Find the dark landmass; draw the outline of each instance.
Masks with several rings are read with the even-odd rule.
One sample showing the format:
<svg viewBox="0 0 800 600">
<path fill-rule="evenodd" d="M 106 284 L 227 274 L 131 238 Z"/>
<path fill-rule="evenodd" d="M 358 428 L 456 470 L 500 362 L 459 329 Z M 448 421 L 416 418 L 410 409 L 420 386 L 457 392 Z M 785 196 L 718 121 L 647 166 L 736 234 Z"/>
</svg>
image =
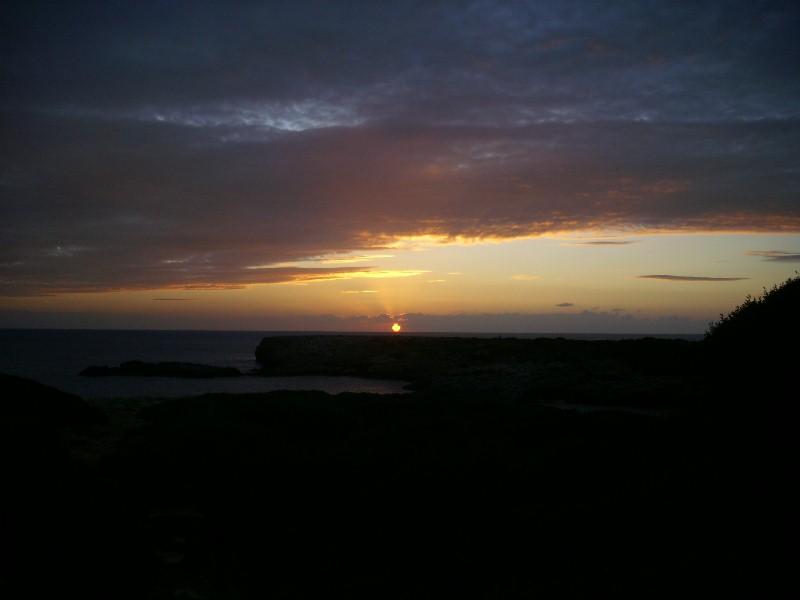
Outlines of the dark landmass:
<svg viewBox="0 0 800 600">
<path fill-rule="evenodd" d="M 265 375 L 327 374 L 412 380 L 414 392 L 394 395 L 282 391 L 262 394 L 216 394 L 176 400 L 118 400 L 92 404 L 34 382 L 2 376 L 5 398 L 0 407 L 0 464 L 5 492 L 0 496 L 0 597 L 9 598 L 71 597 L 143 600 L 170 598 L 248 599 L 329 597 L 407 599 L 454 597 L 492 599 L 611 597 L 620 598 L 673 598 L 689 594 L 771 596 L 794 583 L 794 531 L 798 445 L 796 401 L 774 369 L 764 378 L 761 361 L 731 369 L 713 344 L 654 339 L 607 341 L 435 338 L 406 336 L 306 336 L 265 338 L 256 351 Z M 668 408 L 655 417 L 619 410 L 584 412 L 552 408 L 552 404 Z"/>
<path fill-rule="evenodd" d="M 493 395 L 550 402 L 627 406 L 672 406 L 689 402 L 707 393 L 703 364 L 704 356 L 702 344 L 683 340 L 650 338 L 616 341 L 588 341 L 559 338 L 520 339 L 516 338 L 469 338 L 387 335 L 266 336 L 255 351 L 263 375 L 345 375 L 410 381 L 409 390 L 482 391 Z"/>
<path fill-rule="evenodd" d="M 13 421 L 33 421 L 55 426 L 73 426 L 102 424 L 106 422 L 106 414 L 100 409 L 89 405 L 80 397 L 37 382 L 31 379 L 0 373 L 0 388 L 3 398 L 0 402 L 0 409 L 4 422 Z"/>
<path fill-rule="evenodd" d="M 100 366 L 91 366 L 81 371 L 78 375 L 92 377 L 117 376 L 173 377 L 184 378 L 198 378 L 235 377 L 242 376 L 241 372 L 233 367 L 222 367 L 182 362 L 168 362 L 150 363 L 134 360 L 121 363 L 118 367 Z"/>
<path fill-rule="evenodd" d="M 3 395 L 0 411 L 0 598 L 168 599 L 443 598 L 518 599 L 541 598 L 674 598 L 688 595 L 776 597 L 796 587 L 793 549 L 796 540 L 797 404 L 791 377 L 797 359 L 790 345 L 800 337 L 797 315 L 800 278 L 794 278 L 722 318 L 702 343 L 649 339 L 619 342 L 359 336 L 265 338 L 256 352 L 266 374 L 334 374 L 405 379 L 414 382 L 414 393 L 390 395 L 283 392 L 243 395 L 209 395 L 177 400 L 116 400 L 92 405 L 72 395 L 18 377 L 0 376 Z M 653 416 L 618 410 L 585 412 L 552 408 L 552 404 L 670 408 Z"/>
</svg>

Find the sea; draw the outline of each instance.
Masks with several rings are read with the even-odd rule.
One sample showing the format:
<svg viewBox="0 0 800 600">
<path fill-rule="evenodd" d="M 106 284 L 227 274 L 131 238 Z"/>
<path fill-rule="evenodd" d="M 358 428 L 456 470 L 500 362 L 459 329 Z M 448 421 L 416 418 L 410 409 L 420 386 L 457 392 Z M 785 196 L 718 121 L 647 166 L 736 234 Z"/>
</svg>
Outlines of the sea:
<svg viewBox="0 0 800 600">
<path fill-rule="evenodd" d="M 0 372 L 32 379 L 44 384 L 93 400 L 120 398 L 174 398 L 195 396 L 206 393 L 253 393 L 280 390 L 320 390 L 333 394 L 344 392 L 363 392 L 385 394 L 405 392 L 406 381 L 376 380 L 353 377 L 300 376 L 290 377 L 269 376 L 199 379 L 160 377 L 86 377 L 78 374 L 88 366 L 116 366 L 131 359 L 152 362 L 175 361 L 236 368 L 245 374 L 259 367 L 255 359 L 255 349 L 264 337 L 279 335 L 308 335 L 317 334 L 340 335 L 346 332 L 189 331 L 140 330 L 0 329 Z M 680 338 L 694 341 L 702 339 L 703 335 L 567 334 L 416 333 L 406 335 L 435 335 L 461 337 L 564 337 L 576 339 L 632 339 L 644 337 Z"/>
</svg>

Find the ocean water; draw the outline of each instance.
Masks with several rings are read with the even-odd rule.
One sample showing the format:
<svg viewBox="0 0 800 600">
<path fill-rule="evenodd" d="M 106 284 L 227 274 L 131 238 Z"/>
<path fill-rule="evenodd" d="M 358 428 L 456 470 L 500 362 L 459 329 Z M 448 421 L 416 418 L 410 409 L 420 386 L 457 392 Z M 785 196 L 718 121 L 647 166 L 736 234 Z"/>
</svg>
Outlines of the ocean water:
<svg viewBox="0 0 800 600">
<path fill-rule="evenodd" d="M 334 393 L 346 392 L 401 393 L 406 382 L 343 377 L 304 376 L 300 377 L 245 377 L 196 380 L 160 377 L 83 377 L 78 374 L 85 368 L 94 365 L 116 366 L 128 360 L 140 360 L 148 362 L 174 361 L 234 367 L 245 373 L 258 367 L 254 351 L 264 336 L 272 335 L 296 335 L 310 332 L 192 331 L 0 329 L 0 372 L 29 378 L 88 399 L 131 397 L 183 397 L 215 392 L 244 393 L 289 389 L 299 390 L 314 389 Z M 556 337 L 560 335 L 577 339 L 620 339 L 644 337 L 639 335 L 585 334 L 501 334 L 505 337 Z M 432 335 L 498 337 L 498 334 L 418 334 L 413 335 Z M 661 336 L 694 340 L 703 336 Z"/>
<path fill-rule="evenodd" d="M 148 362 L 178 361 L 237 368 L 244 373 L 256 368 L 255 350 L 263 337 L 275 333 L 243 331 L 161 331 L 117 330 L 33 330 L 0 329 L 0 372 L 29 378 L 88 399 L 166 397 L 183 397 L 215 392 L 240 393 L 261 392 L 284 389 L 301 390 L 314 389 L 334 393 L 346 392 L 401 393 L 406 382 L 343 377 L 306 376 L 300 377 L 248 377 L 201 379 L 189 379 L 162 377 L 85 377 L 78 375 L 84 368 L 94 365 L 116 366 L 128 360 L 140 360 Z"/>
</svg>

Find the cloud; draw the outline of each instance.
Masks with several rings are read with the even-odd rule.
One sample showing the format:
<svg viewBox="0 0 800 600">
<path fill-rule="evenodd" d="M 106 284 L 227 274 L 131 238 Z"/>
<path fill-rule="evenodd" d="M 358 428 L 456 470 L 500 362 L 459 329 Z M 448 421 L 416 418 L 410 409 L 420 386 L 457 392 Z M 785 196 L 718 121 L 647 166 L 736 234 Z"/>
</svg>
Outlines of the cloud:
<svg viewBox="0 0 800 600">
<path fill-rule="evenodd" d="M 760 256 L 765 259 L 763 260 L 779 262 L 800 262 L 800 254 L 778 251 L 772 250 L 774 251 L 751 251 L 745 252 L 745 255 L 754 256 Z"/>
<path fill-rule="evenodd" d="M 326 264 L 346 264 L 360 262 L 365 262 L 382 258 L 391 258 L 395 255 L 383 254 L 371 254 L 373 255 L 352 256 L 330 257 L 320 257 L 315 259 L 314 257 L 309 258 L 306 260 L 317 260 L 321 263 Z"/>
<path fill-rule="evenodd" d="M 556 305 L 558 307 L 571 307 L 576 306 L 572 303 L 568 302 L 564 302 Z"/>
<path fill-rule="evenodd" d="M 667 275 L 661 274 L 663 275 L 641 275 L 637 278 L 650 279 L 654 279 L 670 281 L 704 282 L 719 282 L 740 281 L 748 278 L 734 277 L 717 277 L 695 276 Z"/>
<path fill-rule="evenodd" d="M 722 14 L 714 4 L 687 1 L 658 6 L 601 2 L 473 3 L 251 3 L 91 3 L 76 17 L 72 7 L 11 1 L 0 64 L 5 89 L 0 110 L 0 295 L 198 286 L 226 288 L 315 277 L 310 271 L 246 271 L 250 265 L 279 265 L 327 256 L 366 255 L 405 237 L 426 235 L 444 239 L 514 238 L 570 231 L 799 231 L 800 106 L 795 71 L 800 59 L 799 12 L 791 6 L 734 2 Z M 592 245 L 619 245 L 627 241 L 596 241 Z"/>
<path fill-rule="evenodd" d="M 777 82 L 792 81 L 798 56 L 796 39 L 797 13 L 790 5 L 764 10 L 744 2 L 730 4 L 722 16 L 715 7 L 677 1 L 666 7 L 623 7 L 613 2 L 581 2 L 569 7 L 555 1 L 524 4 L 477 3 L 467 6 L 445 2 L 425 3 L 409 2 L 390 7 L 345 1 L 332 5 L 303 1 L 262 5 L 239 0 L 226 3 L 196 2 L 190 6 L 148 2 L 134 7 L 94 4 L 75 19 L 68 7 L 51 6 L 47 12 L 13 1 L 9 17 L 17 26 L 7 32 L 6 71 L 14 76 L 11 100 L 134 111 L 168 120 L 173 112 L 195 118 L 214 110 L 235 120 L 294 121 L 294 113 L 314 115 L 313 121 L 346 110 L 367 118 L 414 118 L 436 122 L 546 122 L 558 119 L 580 120 L 621 117 L 640 121 L 760 116 L 771 109 L 777 116 L 786 113 L 793 89 Z M 50 65 L 51 71 L 41 73 L 40 65 Z"/>
<path fill-rule="evenodd" d="M 605 246 L 609 246 L 628 245 L 637 243 L 639 242 L 633 241 L 628 241 L 624 240 L 618 241 L 610 241 L 602 240 L 600 241 L 574 242 L 571 243 L 574 245 L 582 245 Z"/>
</svg>

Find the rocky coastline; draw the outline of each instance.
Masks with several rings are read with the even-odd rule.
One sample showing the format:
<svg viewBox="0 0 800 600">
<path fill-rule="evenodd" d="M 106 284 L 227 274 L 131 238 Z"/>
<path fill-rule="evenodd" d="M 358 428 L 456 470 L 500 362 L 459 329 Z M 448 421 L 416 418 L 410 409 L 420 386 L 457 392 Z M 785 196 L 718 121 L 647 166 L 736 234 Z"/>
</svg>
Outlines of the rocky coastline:
<svg viewBox="0 0 800 600">
<path fill-rule="evenodd" d="M 182 597 L 235 600 L 343 596 L 351 598 L 463 598 L 677 597 L 689 589 L 702 594 L 775 592 L 792 569 L 784 549 L 793 540 L 785 522 L 797 504 L 791 476 L 797 450 L 795 405 L 779 398 L 777 382 L 718 371 L 704 343 L 651 339 L 612 342 L 395 336 L 266 336 L 256 350 L 261 376 L 316 374 L 403 379 L 412 382 L 412 393 L 390 395 L 283 391 L 254 394 L 209 394 L 188 398 L 89 402 L 30 380 L 0 375 L 6 397 L 0 407 L 0 462 L 6 491 L 0 498 L 0 597 L 17 598 L 68 596 L 138 600 Z M 185 363 L 131 363 L 124 369 L 103 367 L 99 374 L 186 376 Z M 569 410 L 581 406 L 644 408 L 651 412 Z"/>
</svg>

